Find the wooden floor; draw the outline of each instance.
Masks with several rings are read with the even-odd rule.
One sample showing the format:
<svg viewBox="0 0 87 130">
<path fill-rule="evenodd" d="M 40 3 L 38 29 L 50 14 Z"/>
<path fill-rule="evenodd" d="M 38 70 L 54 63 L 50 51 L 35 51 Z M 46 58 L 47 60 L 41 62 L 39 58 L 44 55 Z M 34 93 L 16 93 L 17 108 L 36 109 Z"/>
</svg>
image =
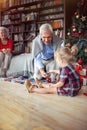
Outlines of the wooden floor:
<svg viewBox="0 0 87 130">
<path fill-rule="evenodd" d="M 81 94 L 76 97 L 66 97 L 54 95 L 35 94 L 29 94 L 26 89 L 25 86 L 20 84 L 7 82 L 5 81 L 0 81 L 0 130 L 32 130 L 37 127 L 43 127 L 43 126 L 51 128 L 53 130 L 87 130 L 87 96 L 85 96 L 82 94 Z"/>
</svg>

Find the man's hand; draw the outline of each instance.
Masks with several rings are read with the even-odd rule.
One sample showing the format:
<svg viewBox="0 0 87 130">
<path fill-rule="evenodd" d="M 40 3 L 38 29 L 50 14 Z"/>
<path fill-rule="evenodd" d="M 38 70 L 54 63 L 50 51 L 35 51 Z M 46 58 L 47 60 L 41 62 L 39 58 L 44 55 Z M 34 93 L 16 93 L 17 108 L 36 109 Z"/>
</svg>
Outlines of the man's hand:
<svg viewBox="0 0 87 130">
<path fill-rule="evenodd" d="M 44 78 L 48 77 L 48 75 L 44 70 L 42 67 L 40 70 L 40 72 L 43 78 L 44 76 Z"/>
</svg>

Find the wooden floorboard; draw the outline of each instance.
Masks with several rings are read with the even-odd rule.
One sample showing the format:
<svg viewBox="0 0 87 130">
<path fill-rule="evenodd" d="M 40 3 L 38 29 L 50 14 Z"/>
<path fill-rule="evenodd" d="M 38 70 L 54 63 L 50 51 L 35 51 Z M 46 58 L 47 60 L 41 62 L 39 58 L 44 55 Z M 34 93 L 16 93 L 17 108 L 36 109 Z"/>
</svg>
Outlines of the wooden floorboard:
<svg viewBox="0 0 87 130">
<path fill-rule="evenodd" d="M 29 94 L 27 91 L 25 86 L 20 84 L 7 82 L 8 81 L 0 81 L 0 130 L 32 130 L 37 127 L 43 127 L 43 126 L 51 128 L 53 130 L 87 130 L 87 96 L 84 96 L 82 92 L 77 96 L 75 97 L 68 97 L 55 95 L 49 94 L 51 95 L 39 94 Z"/>
</svg>

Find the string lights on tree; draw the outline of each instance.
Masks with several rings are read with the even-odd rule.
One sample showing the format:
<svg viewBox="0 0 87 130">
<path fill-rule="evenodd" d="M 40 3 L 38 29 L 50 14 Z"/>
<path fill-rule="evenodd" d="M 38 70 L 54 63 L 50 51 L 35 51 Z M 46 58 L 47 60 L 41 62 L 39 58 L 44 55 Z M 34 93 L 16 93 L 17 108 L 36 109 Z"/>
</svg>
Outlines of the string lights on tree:
<svg viewBox="0 0 87 130">
<path fill-rule="evenodd" d="M 66 37 L 66 46 L 70 47 L 70 48 L 75 44 L 77 45 L 78 49 L 78 54 L 76 56 L 78 61 L 80 61 L 84 64 L 86 64 L 87 62 L 87 0 L 82 0 L 77 3 L 77 7 L 76 11 L 75 11 L 73 16 L 72 19 L 72 23 L 70 28 L 68 29 Z"/>
</svg>

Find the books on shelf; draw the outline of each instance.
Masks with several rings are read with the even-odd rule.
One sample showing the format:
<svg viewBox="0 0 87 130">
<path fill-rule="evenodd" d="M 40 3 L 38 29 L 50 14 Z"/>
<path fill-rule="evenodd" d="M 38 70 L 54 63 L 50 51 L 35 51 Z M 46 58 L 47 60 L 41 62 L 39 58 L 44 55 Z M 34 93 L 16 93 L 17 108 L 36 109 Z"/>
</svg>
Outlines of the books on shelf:
<svg viewBox="0 0 87 130">
<path fill-rule="evenodd" d="M 15 43 L 14 46 L 14 52 L 19 53 L 24 51 L 24 47 L 23 42 L 17 42 L 19 43 Z"/>
<path fill-rule="evenodd" d="M 5 8 L 6 7 L 10 7 L 14 6 L 21 5 L 33 2 L 37 1 L 39 0 L 6 0 Z"/>
<path fill-rule="evenodd" d="M 30 41 L 32 41 L 35 37 L 35 33 L 29 33 L 25 36 L 25 40 Z"/>
<path fill-rule="evenodd" d="M 14 41 L 23 41 L 23 34 L 22 33 L 20 34 L 14 34 Z"/>
<path fill-rule="evenodd" d="M 9 18 L 9 15 L 6 14 L 6 16 L 5 14 L 2 22 L 2 25 L 7 25 L 12 24 L 12 22 Z"/>
</svg>

